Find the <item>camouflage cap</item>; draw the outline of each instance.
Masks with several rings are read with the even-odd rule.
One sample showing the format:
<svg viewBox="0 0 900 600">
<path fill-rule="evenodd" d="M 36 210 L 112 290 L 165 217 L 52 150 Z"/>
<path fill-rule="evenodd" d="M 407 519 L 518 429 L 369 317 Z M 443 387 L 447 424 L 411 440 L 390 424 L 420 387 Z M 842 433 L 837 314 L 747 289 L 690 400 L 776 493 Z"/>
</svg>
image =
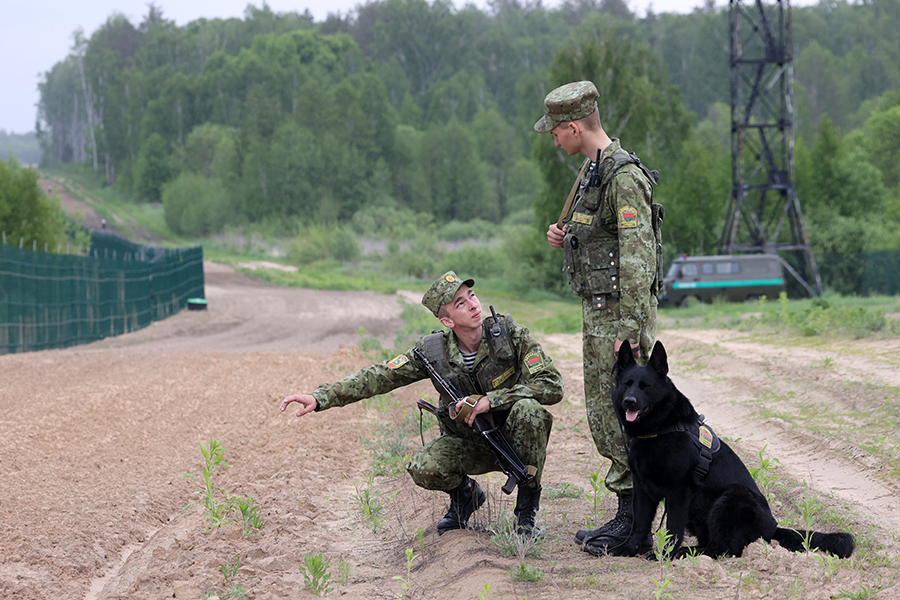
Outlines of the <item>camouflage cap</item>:
<svg viewBox="0 0 900 600">
<path fill-rule="evenodd" d="M 437 318 L 440 307 L 451 302 L 462 285 L 468 285 L 470 288 L 474 286 L 474 279 L 461 280 L 453 271 L 448 271 L 433 283 L 423 296 L 422 304 L 432 312 Z"/>
<path fill-rule="evenodd" d="M 553 90 L 544 99 L 544 116 L 534 124 L 534 129 L 539 133 L 547 133 L 563 122 L 578 120 L 591 114 L 597 107 L 596 99 L 600 95 L 595 85 L 589 81 L 579 81 L 563 85 Z"/>
</svg>

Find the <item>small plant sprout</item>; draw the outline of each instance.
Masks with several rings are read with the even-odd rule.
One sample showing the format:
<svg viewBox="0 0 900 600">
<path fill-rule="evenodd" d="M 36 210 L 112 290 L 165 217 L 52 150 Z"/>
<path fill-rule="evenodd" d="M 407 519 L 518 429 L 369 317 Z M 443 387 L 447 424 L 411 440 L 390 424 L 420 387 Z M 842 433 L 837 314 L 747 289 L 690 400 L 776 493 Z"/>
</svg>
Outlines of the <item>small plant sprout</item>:
<svg viewBox="0 0 900 600">
<path fill-rule="evenodd" d="M 395 598 L 402 598 L 405 592 L 407 592 L 411 583 L 411 570 L 417 556 L 414 552 L 412 548 L 407 548 L 405 552 L 406 556 L 406 576 L 394 576 L 393 579 L 401 581 L 401 589 L 395 594 Z"/>
<path fill-rule="evenodd" d="M 822 506 L 814 499 L 804 495 L 799 506 L 805 530 L 803 537 L 803 546 L 806 551 L 810 553 L 810 545 L 812 533 L 812 528 L 816 514 L 821 510 Z"/>
<path fill-rule="evenodd" d="M 602 518 L 604 511 L 599 508 L 601 498 L 603 493 L 604 483 L 599 470 L 590 473 L 590 480 L 591 490 L 586 493 L 586 498 L 591 502 L 591 514 L 588 525 L 592 526 Z"/>
<path fill-rule="evenodd" d="M 234 558 L 219 566 L 222 572 L 226 582 L 232 578 L 236 576 L 240 566 L 240 556 L 235 556 Z"/>
<path fill-rule="evenodd" d="M 767 447 L 765 446 L 756 452 L 759 462 L 759 466 L 755 467 L 747 466 L 751 475 L 760 487 L 763 493 L 770 505 L 777 506 L 781 503 L 775 500 L 774 487 L 780 484 L 779 479 L 775 472 L 780 466 L 780 461 L 776 458 L 764 458 L 763 455 Z"/>
<path fill-rule="evenodd" d="M 254 531 L 260 531 L 264 525 L 265 521 L 261 512 L 261 508 L 253 496 L 239 497 L 235 496 L 231 498 L 233 504 L 241 514 L 242 532 L 242 537 L 247 537 L 253 534 Z"/>
<path fill-rule="evenodd" d="M 220 488 L 216 488 L 211 481 L 216 467 L 231 468 L 224 460 L 224 451 L 219 443 L 215 439 L 210 438 L 208 446 L 200 442 L 201 449 L 205 462 L 202 472 L 205 488 L 195 493 L 204 495 L 204 504 L 205 510 L 210 519 L 212 526 L 218 528 L 227 521 L 227 515 L 229 508 L 227 503 L 219 503 L 216 498 L 216 490 L 225 493 Z M 184 477 L 196 477 L 196 475 L 189 474 Z"/>
<path fill-rule="evenodd" d="M 491 600 L 493 591 L 491 583 L 485 583 L 484 588 L 479 594 L 478 600 Z"/>
<path fill-rule="evenodd" d="M 332 591 L 331 576 L 328 570 L 331 562 L 320 553 L 315 555 L 305 554 L 303 563 L 298 563 L 299 568 L 304 580 L 304 587 L 316 596 L 324 596 Z"/>
<path fill-rule="evenodd" d="M 660 528 L 653 532 L 653 549 L 654 557 L 661 563 L 666 563 L 669 559 L 671 550 L 674 545 L 674 537 L 669 531 L 664 528 Z"/>
<path fill-rule="evenodd" d="M 529 582 L 539 582 L 543 577 L 543 573 L 537 568 L 528 566 L 525 562 L 520 562 L 511 572 L 511 576 L 514 581 Z"/>
<path fill-rule="evenodd" d="M 373 486 L 374 476 L 373 472 L 368 472 L 366 485 L 362 487 L 355 485 L 356 493 L 352 498 L 359 512 L 362 522 L 366 524 L 373 532 L 377 532 L 381 528 L 383 506 L 378 493 Z"/>
</svg>

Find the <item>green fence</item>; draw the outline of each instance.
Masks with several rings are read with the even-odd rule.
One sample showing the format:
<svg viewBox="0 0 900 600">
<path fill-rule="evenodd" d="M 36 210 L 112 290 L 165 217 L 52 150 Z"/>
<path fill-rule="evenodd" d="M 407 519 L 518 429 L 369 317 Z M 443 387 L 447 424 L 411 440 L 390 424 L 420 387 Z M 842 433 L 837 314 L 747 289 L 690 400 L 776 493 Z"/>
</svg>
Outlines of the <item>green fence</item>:
<svg viewBox="0 0 900 600">
<path fill-rule="evenodd" d="M 136 330 L 169 316 L 185 308 L 188 298 L 205 298 L 202 248 L 168 249 L 137 245 L 115 236 L 95 233 L 88 257 L 35 252 L 0 244 L 0 354 L 14 353 L 72 346 Z"/>
<path fill-rule="evenodd" d="M 818 269 L 824 288 L 845 295 L 859 296 L 882 295 L 897 295 L 900 291 L 900 251 L 891 250 L 876 252 L 835 254 L 824 254 L 816 257 Z"/>
</svg>

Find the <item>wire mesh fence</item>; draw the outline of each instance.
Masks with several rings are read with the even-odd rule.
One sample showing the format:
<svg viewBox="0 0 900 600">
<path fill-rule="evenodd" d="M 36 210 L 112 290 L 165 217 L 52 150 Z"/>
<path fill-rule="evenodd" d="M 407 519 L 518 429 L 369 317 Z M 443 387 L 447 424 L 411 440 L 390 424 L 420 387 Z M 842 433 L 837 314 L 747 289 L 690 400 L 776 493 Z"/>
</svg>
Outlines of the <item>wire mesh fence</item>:
<svg viewBox="0 0 900 600">
<path fill-rule="evenodd" d="M 14 353 L 72 346 L 133 331 L 165 318 L 185 308 L 189 299 L 205 297 L 202 248 L 170 249 L 138 245 L 113 235 L 95 233 L 87 256 L 45 253 L 0 244 L 0 354 Z"/>
</svg>

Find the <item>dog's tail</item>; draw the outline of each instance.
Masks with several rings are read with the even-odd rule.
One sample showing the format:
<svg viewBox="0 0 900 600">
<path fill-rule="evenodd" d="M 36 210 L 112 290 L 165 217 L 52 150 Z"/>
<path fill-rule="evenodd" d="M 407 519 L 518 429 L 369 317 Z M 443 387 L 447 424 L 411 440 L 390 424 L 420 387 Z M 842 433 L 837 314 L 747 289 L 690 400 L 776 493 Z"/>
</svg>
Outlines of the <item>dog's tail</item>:
<svg viewBox="0 0 900 600">
<path fill-rule="evenodd" d="M 788 529 L 778 527 L 771 539 L 777 540 L 782 547 L 795 552 L 801 552 L 806 550 L 805 541 L 809 540 L 808 545 L 810 550 L 818 550 L 830 553 L 840 558 L 849 558 L 854 548 L 854 541 L 852 535 L 844 532 L 830 533 L 824 533 L 801 530 Z"/>
</svg>

